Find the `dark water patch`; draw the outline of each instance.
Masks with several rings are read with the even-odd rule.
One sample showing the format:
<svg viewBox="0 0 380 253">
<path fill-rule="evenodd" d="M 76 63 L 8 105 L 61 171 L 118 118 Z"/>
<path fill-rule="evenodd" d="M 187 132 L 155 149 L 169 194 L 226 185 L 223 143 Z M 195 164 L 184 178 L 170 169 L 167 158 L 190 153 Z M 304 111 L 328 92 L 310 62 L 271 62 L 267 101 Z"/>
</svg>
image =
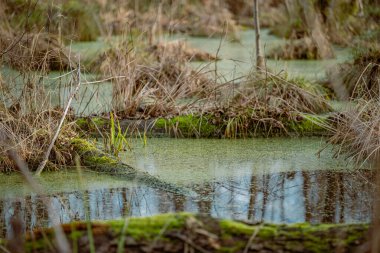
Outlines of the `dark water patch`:
<svg viewBox="0 0 380 253">
<path fill-rule="evenodd" d="M 76 220 L 85 220 L 87 214 L 91 220 L 104 220 L 117 219 L 127 216 L 146 216 L 159 213 L 176 212 L 197 212 L 221 218 L 229 218 L 253 221 L 259 221 L 282 223 L 308 222 L 315 223 L 345 223 L 370 222 L 372 213 L 373 173 L 369 170 L 362 170 L 353 172 L 331 171 L 294 171 L 263 174 L 253 173 L 236 178 L 232 176 L 220 181 L 210 181 L 190 186 L 198 195 L 190 197 L 179 196 L 145 186 L 129 184 L 125 187 L 110 187 L 80 191 L 76 190 L 50 194 L 46 196 L 52 204 L 54 211 L 58 216 L 61 223 L 65 223 Z M 42 196 L 32 194 L 20 197 L 3 197 L 0 201 L 0 237 L 10 236 L 12 230 L 11 225 L 11 220 L 16 219 L 22 222 L 24 231 L 29 231 L 34 228 L 51 226 L 47 211 L 42 201 Z"/>
</svg>

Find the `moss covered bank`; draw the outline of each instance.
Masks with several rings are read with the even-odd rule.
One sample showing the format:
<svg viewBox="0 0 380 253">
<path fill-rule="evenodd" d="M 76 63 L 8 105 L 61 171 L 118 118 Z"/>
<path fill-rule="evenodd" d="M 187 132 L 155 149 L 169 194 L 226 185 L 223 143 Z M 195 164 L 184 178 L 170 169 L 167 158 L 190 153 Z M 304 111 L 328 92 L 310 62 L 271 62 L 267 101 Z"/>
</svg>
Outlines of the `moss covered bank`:
<svg viewBox="0 0 380 253">
<path fill-rule="evenodd" d="M 283 225 L 263 224 L 249 225 L 241 222 L 228 220 L 218 220 L 210 217 L 198 216 L 186 213 L 167 214 L 150 217 L 138 218 L 132 218 L 125 220 L 101 222 L 95 222 L 91 224 L 91 233 L 94 238 L 94 246 L 97 252 L 226 252 L 352 252 L 357 247 L 365 243 L 368 226 L 363 224 L 347 225 L 325 224 L 319 225 L 301 224 Z M 26 237 L 25 247 L 26 252 L 56 252 L 53 235 L 51 229 L 38 230 Z M 69 239 L 73 251 L 80 252 L 90 252 L 87 223 L 73 223 L 62 226 Z M 0 241 L 5 247 L 9 247 L 10 243 L 6 241 Z"/>
</svg>

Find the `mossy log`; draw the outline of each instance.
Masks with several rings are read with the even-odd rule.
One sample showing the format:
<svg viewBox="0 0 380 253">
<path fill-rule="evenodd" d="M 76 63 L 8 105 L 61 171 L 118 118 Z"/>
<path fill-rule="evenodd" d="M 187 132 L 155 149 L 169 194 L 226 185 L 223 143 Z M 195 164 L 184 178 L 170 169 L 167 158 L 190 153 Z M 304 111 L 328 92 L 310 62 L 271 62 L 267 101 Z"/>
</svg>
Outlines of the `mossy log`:
<svg viewBox="0 0 380 253">
<path fill-rule="evenodd" d="M 306 223 L 287 225 L 261 224 L 254 225 L 236 221 L 215 219 L 210 217 L 200 216 L 185 213 L 167 214 L 141 218 L 131 218 L 124 220 L 97 222 L 91 223 L 91 230 L 87 230 L 88 224 L 80 221 L 62 226 L 75 252 L 91 252 L 88 237 L 90 232 L 94 239 L 94 245 L 96 252 L 202 252 L 322 252 L 352 252 L 358 247 L 365 244 L 369 226 L 365 224 L 342 225 L 332 224 L 311 225 Z M 24 248 L 26 252 L 58 252 L 54 245 L 53 229 L 43 229 L 35 231 L 26 237 Z M 6 241 L 0 243 L 9 248 L 13 244 Z"/>
<path fill-rule="evenodd" d="M 166 191 L 171 192 L 176 194 L 187 195 L 191 193 L 184 188 L 178 186 L 164 181 L 155 176 L 143 171 L 134 168 L 122 162 L 118 159 L 98 149 L 95 145 L 88 141 L 84 139 L 78 138 L 72 139 L 72 146 L 74 150 L 79 156 L 81 160 L 81 164 L 87 168 L 93 171 L 123 178 L 127 180 L 134 180 L 138 182 L 144 183 L 152 187 L 162 189 Z"/>
<path fill-rule="evenodd" d="M 232 131 L 230 122 L 221 122 L 217 117 L 213 117 L 209 115 L 205 116 L 189 115 L 182 115 L 167 119 L 163 118 L 144 120 L 130 120 L 126 119 L 120 121 L 120 125 L 124 132 L 127 128 L 130 135 L 136 134 L 141 135 L 143 132 L 146 136 L 153 137 L 165 137 L 206 138 L 230 138 L 249 137 L 268 136 L 267 130 L 261 129 L 256 125 L 248 126 L 248 130 L 244 132 L 239 132 L 240 128 L 236 126 L 236 130 L 234 136 L 228 133 Z M 287 120 L 284 124 L 284 128 L 280 129 L 271 129 L 271 135 L 282 136 L 292 135 L 311 136 L 317 136 L 328 135 L 329 131 L 320 126 L 325 125 L 329 115 L 310 115 L 304 114 L 299 116 L 297 121 Z M 108 131 L 109 125 L 106 119 L 99 118 L 91 119 L 82 118 L 77 120 L 77 123 L 81 129 L 96 135 L 100 131 Z"/>
</svg>

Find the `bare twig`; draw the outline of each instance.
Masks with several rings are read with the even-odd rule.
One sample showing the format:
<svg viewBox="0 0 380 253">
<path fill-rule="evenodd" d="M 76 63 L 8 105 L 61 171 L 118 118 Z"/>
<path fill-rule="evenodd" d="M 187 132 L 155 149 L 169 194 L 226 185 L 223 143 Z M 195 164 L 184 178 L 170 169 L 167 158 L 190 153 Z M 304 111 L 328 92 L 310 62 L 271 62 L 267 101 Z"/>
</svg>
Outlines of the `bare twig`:
<svg viewBox="0 0 380 253">
<path fill-rule="evenodd" d="M 77 72 L 77 85 L 75 89 L 72 93 L 69 99 L 67 104 L 63 115 L 60 121 L 55 134 L 45 154 L 44 158 L 38 167 L 36 173 L 37 176 L 39 176 L 43 170 L 49 158 L 49 156 L 57 138 L 58 138 L 61 129 L 71 104 L 74 97 L 78 91 L 80 87 L 81 83 L 81 74 L 80 69 L 81 67 L 80 62 L 80 58 L 79 60 Z"/>
<path fill-rule="evenodd" d="M 244 253 L 248 253 L 249 249 L 251 246 L 253 242 L 253 240 L 254 240 L 261 229 L 263 225 L 264 224 L 259 224 L 261 225 L 256 227 L 256 228 L 249 239 L 249 240 L 244 250 Z"/>
</svg>

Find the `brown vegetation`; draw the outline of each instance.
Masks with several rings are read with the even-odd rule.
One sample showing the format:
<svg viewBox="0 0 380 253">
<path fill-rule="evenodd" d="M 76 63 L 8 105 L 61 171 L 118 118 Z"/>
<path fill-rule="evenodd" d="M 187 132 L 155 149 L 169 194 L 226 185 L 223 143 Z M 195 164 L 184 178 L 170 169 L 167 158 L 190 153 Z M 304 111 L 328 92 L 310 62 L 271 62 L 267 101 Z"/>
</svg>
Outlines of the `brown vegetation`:
<svg viewBox="0 0 380 253">
<path fill-rule="evenodd" d="M 6 101 L 1 101 L 0 114 L 1 119 L 0 128 L 2 134 L 6 136 L 2 141 L 0 148 L 0 172 L 15 170 L 15 166 L 11 160 L 6 155 L 8 150 L 16 150 L 21 158 L 28 163 L 31 169 L 36 169 L 39 164 L 43 159 L 43 155 L 49 145 L 58 125 L 58 123 L 63 113 L 61 109 L 50 107 L 50 101 L 42 89 L 38 87 L 41 84 L 31 83 L 37 80 L 33 80 L 27 85 L 25 85 L 22 96 L 16 99 L 11 106 L 5 107 Z M 60 166 L 73 164 L 73 160 L 70 139 L 76 135 L 73 124 L 65 124 L 53 149 L 49 157 L 48 166 L 51 170 Z M 4 93 L 11 88 L 3 83 L 0 88 Z M 11 97 L 11 94 L 3 94 L 7 97 Z"/>
<path fill-rule="evenodd" d="M 112 8 L 112 4 L 104 4 L 100 15 L 107 28 L 111 34 L 117 34 L 124 33 L 127 28 L 137 28 L 138 30 L 147 32 L 150 36 L 154 37 L 158 35 L 162 32 L 181 33 L 185 33 L 190 35 L 211 37 L 218 36 L 227 36 L 232 39 L 239 39 L 237 27 L 232 15 L 223 2 L 211 1 L 161 1 L 158 3 L 149 2 L 149 3 L 140 4 L 135 1 L 127 1 L 125 2 L 116 4 L 117 8 Z M 154 42 L 154 38 L 150 41 Z"/>
<path fill-rule="evenodd" d="M 287 43 L 283 45 L 276 48 L 269 52 L 267 56 L 270 58 L 287 60 L 300 59 L 304 59 L 308 60 L 319 59 L 318 50 L 318 49 L 315 43 L 309 37 L 305 37 L 300 39 L 295 40 L 291 40 Z"/>
<path fill-rule="evenodd" d="M 75 67 L 75 57 L 70 57 L 70 53 L 59 40 L 58 36 L 46 33 L 28 34 L 30 33 L 22 34 L 16 34 L 2 30 L 0 33 L 0 52 L 3 52 L 3 62 L 8 65 L 16 69 L 25 71 L 26 70 L 59 70 L 68 69 L 71 67 Z"/>
<path fill-rule="evenodd" d="M 226 123 L 226 137 L 243 135 L 247 136 L 251 135 L 255 136 L 257 134 L 249 134 L 249 132 L 256 132 L 268 136 L 275 135 L 279 133 L 286 134 L 290 127 L 303 119 L 302 113 L 320 114 L 331 110 L 323 97 L 323 93 L 317 88 L 313 88 L 310 84 L 303 80 L 288 80 L 283 77 L 269 74 L 268 77 L 251 75 L 244 83 L 244 87 L 230 102 L 216 109 L 210 109 L 206 111 L 206 115 L 212 113 L 220 123 Z"/>
<path fill-rule="evenodd" d="M 126 118 L 144 118 L 174 115 L 178 115 L 186 104 L 180 100 L 206 96 L 215 85 L 206 75 L 194 70 L 188 66 L 188 62 L 186 52 L 182 52 L 182 47 L 177 49 L 183 53 L 177 55 L 169 51 L 168 54 L 162 53 L 155 59 L 148 55 L 144 58 L 132 44 L 123 42 L 106 53 L 100 67 L 102 75 L 116 77 L 113 81 L 113 109 Z"/>
<path fill-rule="evenodd" d="M 332 131 L 333 135 L 328 141 L 330 143 L 335 145 L 336 152 L 334 156 L 344 155 L 359 165 L 366 161 L 375 161 L 379 155 L 380 149 L 380 103 L 378 99 L 374 99 L 369 101 L 359 100 L 357 105 L 349 110 L 339 113 L 337 113 L 331 118 L 327 127 Z"/>
<path fill-rule="evenodd" d="M 334 70 L 329 72 L 330 82 L 334 90 L 341 99 L 356 98 L 375 99 L 379 97 L 380 93 L 380 45 L 375 43 L 376 44 L 369 44 L 359 50 L 353 62 L 344 63 L 340 65 Z"/>
<path fill-rule="evenodd" d="M 160 42 L 148 48 L 148 51 L 152 53 L 158 61 L 162 61 L 166 58 L 176 59 L 176 57 L 178 61 L 212 61 L 217 60 L 216 56 L 198 49 L 193 48 L 188 45 L 185 41 L 179 40 L 167 42 Z"/>
</svg>

